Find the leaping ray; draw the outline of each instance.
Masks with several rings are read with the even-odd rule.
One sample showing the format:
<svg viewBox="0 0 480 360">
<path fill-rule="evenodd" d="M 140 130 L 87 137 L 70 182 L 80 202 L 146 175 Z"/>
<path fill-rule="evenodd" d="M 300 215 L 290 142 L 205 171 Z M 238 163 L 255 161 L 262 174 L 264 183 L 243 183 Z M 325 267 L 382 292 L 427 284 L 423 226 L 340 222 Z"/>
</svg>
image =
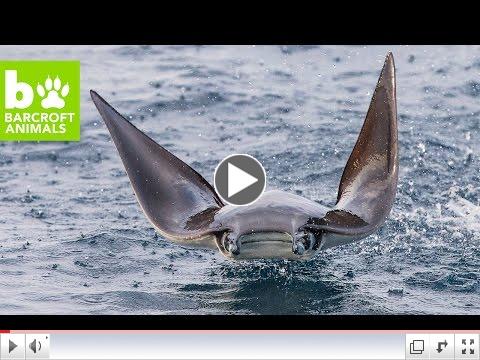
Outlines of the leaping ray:
<svg viewBox="0 0 480 360">
<path fill-rule="evenodd" d="M 317 203 L 299 196 L 280 191 L 268 191 L 256 202 L 250 205 L 239 207 L 223 204 L 213 188 L 199 173 L 152 140 L 123 117 L 95 92 L 91 91 L 92 98 L 111 134 L 125 167 L 138 201 L 148 218 L 162 235 L 171 240 L 189 245 L 208 247 L 217 247 L 226 256 L 237 259 L 248 258 L 283 258 L 304 259 L 312 257 L 318 250 L 351 242 L 367 236 L 383 224 L 391 209 L 395 197 L 398 177 L 397 122 L 394 58 L 390 52 L 387 56 L 360 134 L 342 175 L 335 208 L 328 209 Z"/>
</svg>

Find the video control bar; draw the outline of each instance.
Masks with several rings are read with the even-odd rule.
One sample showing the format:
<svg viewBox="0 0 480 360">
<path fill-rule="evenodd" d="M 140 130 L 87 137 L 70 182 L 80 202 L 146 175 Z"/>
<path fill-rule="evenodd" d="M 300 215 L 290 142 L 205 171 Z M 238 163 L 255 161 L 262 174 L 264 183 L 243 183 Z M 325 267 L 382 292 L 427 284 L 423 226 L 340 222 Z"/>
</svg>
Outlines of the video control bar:
<svg viewBox="0 0 480 360">
<path fill-rule="evenodd" d="M 136 359 L 203 360 L 295 360 L 371 360 L 375 359 L 392 360 L 480 360 L 479 353 L 480 333 L 420 333 L 360 331 L 254 331 L 111 331 L 93 331 L 51 331 L 51 333 L 35 333 L 16 331 L 0 334 L 0 360 L 91 360 L 95 359 L 110 360 Z"/>
</svg>

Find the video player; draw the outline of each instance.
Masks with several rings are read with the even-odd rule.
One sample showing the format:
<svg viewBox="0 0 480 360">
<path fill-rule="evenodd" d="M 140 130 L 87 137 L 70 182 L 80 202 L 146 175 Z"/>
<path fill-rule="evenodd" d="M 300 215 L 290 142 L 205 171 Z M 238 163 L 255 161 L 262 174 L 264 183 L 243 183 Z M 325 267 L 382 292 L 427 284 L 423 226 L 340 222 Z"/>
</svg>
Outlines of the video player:
<svg viewBox="0 0 480 360">
<path fill-rule="evenodd" d="M 0 360 L 21 359 L 392 359 L 479 359 L 480 275 L 480 205 L 479 150 L 480 48 L 476 45 L 305 45 L 188 45 L 148 44 L 139 39 L 138 44 L 101 45 L 94 41 L 76 45 L 1 45 L 0 50 L 0 328 Z"/>
</svg>

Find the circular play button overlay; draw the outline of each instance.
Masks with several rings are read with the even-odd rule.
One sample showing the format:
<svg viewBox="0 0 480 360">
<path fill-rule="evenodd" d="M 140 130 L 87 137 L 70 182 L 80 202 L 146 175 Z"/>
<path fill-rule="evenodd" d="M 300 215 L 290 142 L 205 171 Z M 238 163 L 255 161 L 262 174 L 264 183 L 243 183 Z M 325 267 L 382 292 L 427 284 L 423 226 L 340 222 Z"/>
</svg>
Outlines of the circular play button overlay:
<svg viewBox="0 0 480 360">
<path fill-rule="evenodd" d="M 224 201 L 229 204 L 241 206 L 250 204 L 254 202 L 261 196 L 265 189 L 266 183 L 266 174 L 264 169 L 260 162 L 252 156 L 244 154 L 234 154 L 223 159 L 216 168 L 214 176 L 214 182 L 215 190 Z"/>
</svg>

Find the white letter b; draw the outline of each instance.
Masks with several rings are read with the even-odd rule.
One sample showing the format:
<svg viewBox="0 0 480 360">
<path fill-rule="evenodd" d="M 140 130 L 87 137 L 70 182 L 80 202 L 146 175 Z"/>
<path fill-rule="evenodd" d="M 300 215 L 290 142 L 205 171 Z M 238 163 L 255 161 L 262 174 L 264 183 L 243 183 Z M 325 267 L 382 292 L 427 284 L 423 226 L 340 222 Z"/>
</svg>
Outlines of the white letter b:
<svg viewBox="0 0 480 360">
<path fill-rule="evenodd" d="M 24 109 L 28 107 L 32 104 L 33 100 L 33 90 L 31 86 L 26 83 L 22 82 L 17 82 L 17 70 L 5 70 L 5 108 L 10 109 L 16 108 L 20 109 Z M 20 100 L 17 100 L 17 93 L 21 92 L 22 96 Z"/>
</svg>

